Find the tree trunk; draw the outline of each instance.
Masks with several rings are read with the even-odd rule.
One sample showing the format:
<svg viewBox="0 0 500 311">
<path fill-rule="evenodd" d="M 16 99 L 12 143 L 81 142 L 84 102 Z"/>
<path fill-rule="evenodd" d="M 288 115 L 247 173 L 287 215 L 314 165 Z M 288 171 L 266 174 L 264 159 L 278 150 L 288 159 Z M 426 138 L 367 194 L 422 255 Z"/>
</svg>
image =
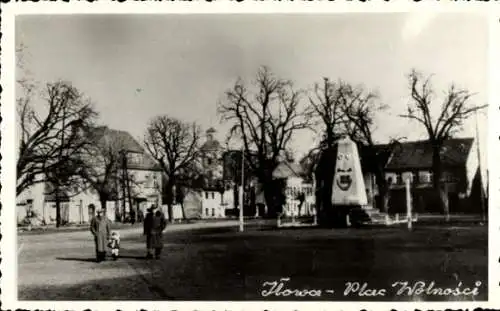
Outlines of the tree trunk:
<svg viewBox="0 0 500 311">
<path fill-rule="evenodd" d="M 377 186 L 380 199 L 378 201 L 382 203 L 380 207 L 378 207 L 381 212 L 388 212 L 389 208 L 389 186 L 387 181 L 385 177 L 384 169 L 381 163 L 380 158 L 377 158 L 377 165 L 376 169 L 375 178 Z"/>
<path fill-rule="evenodd" d="M 106 208 L 107 199 L 106 195 L 99 195 L 99 199 L 102 211 L 103 210 L 107 209 Z"/>
<path fill-rule="evenodd" d="M 170 180 L 171 181 L 167 182 L 166 191 L 166 195 L 168 214 L 168 218 L 170 223 L 174 222 L 173 221 L 173 187 L 174 183 Z"/>
<path fill-rule="evenodd" d="M 277 206 L 275 205 L 279 204 L 275 199 L 275 188 L 270 185 L 266 186 L 264 186 L 264 197 L 267 207 L 268 207 L 266 216 L 270 218 L 273 218 L 277 216 Z"/>
<path fill-rule="evenodd" d="M 323 176 L 324 177 L 323 182 L 323 187 L 321 193 L 322 206 L 320 208 L 319 223 L 328 226 L 333 223 L 333 216 L 334 208 L 332 204 L 332 198 L 334 174 L 333 173 L 329 174 L 328 173 Z"/>
<path fill-rule="evenodd" d="M 262 184 L 263 184 L 264 196 L 267 208 L 267 217 L 272 218 L 277 218 L 278 213 L 282 212 L 283 205 L 285 204 L 284 191 L 283 186 L 280 182 L 276 180 L 272 180 L 272 178 L 267 177 Z"/>
<path fill-rule="evenodd" d="M 331 227 L 334 222 L 334 208 L 332 204 L 332 200 L 333 182 L 335 174 L 335 170 L 337 153 L 337 148 L 335 144 L 331 147 L 323 151 L 322 152 L 316 172 L 317 183 L 316 184 L 320 186 L 317 192 L 318 192 L 317 196 L 318 222 L 321 226 Z"/>
<path fill-rule="evenodd" d="M 56 228 L 59 228 L 61 225 L 61 205 L 59 192 L 59 188 L 57 185 L 55 188 L 55 194 L 56 212 Z"/>
<path fill-rule="evenodd" d="M 183 220 L 186 220 L 186 213 L 185 213 L 183 201 L 181 201 L 180 204 L 181 205 L 182 217 Z"/>
<path fill-rule="evenodd" d="M 436 144 L 433 148 L 433 187 L 435 191 L 437 200 L 440 207 L 444 214 L 447 222 L 450 218 L 449 210 L 449 206 L 447 198 L 447 191 L 445 188 L 445 186 L 441 180 L 442 174 L 442 166 L 440 154 L 441 146 L 436 146 Z"/>
</svg>

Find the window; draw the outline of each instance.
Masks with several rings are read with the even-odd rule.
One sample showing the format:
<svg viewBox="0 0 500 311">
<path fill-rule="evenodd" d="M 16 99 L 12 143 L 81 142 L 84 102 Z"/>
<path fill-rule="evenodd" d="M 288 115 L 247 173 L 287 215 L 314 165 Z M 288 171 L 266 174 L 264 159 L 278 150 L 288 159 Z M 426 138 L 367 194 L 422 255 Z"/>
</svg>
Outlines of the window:
<svg viewBox="0 0 500 311">
<path fill-rule="evenodd" d="M 129 164 L 139 164 L 141 161 L 141 154 L 135 153 L 129 153 L 128 160 Z"/>
<path fill-rule="evenodd" d="M 430 183 L 430 176 L 428 171 L 421 171 L 418 173 L 419 177 L 419 181 L 422 183 Z"/>
<path fill-rule="evenodd" d="M 412 173 L 411 179 L 412 177 L 412 182 L 417 183 L 419 183 L 419 174 L 416 172 L 412 172 L 411 175 Z"/>
<path fill-rule="evenodd" d="M 153 181 L 150 175 L 146 175 L 144 176 L 145 180 L 145 187 L 147 188 L 151 188 L 153 185 Z"/>
<path fill-rule="evenodd" d="M 215 210 L 216 209 L 212 208 L 212 217 L 216 216 L 215 215 Z"/>
<path fill-rule="evenodd" d="M 209 214 L 209 210 L 207 207 L 205 210 L 205 215 L 208 216 Z"/>
<path fill-rule="evenodd" d="M 216 198 L 215 197 L 215 193 L 214 192 L 210 193 L 212 194 L 212 199 Z"/>
<path fill-rule="evenodd" d="M 403 173 L 402 174 L 402 179 L 403 183 L 406 183 L 406 180 L 408 180 L 408 178 L 411 183 L 415 181 L 414 173 L 412 172 L 405 172 Z"/>
<path fill-rule="evenodd" d="M 397 173 L 396 178 L 396 183 L 398 184 L 402 184 L 403 182 L 402 178 L 402 174 L 401 173 Z"/>
<path fill-rule="evenodd" d="M 207 192 L 205 192 L 205 198 L 208 199 L 209 193 Z"/>
</svg>

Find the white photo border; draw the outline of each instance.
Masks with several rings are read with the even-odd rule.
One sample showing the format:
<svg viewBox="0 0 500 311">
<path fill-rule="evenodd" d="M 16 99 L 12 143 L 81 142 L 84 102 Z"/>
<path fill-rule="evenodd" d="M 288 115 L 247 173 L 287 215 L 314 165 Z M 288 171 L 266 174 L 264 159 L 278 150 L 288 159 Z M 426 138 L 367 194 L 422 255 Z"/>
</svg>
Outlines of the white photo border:
<svg viewBox="0 0 500 311">
<path fill-rule="evenodd" d="M 436 310 L 455 309 L 494 308 L 500 306 L 500 248 L 498 244 L 500 240 L 500 212 L 498 208 L 500 180 L 499 164 L 496 157 L 499 153 L 500 123 L 495 121 L 500 120 L 500 12 L 494 2 L 488 3 L 470 1 L 449 2 L 429 1 L 414 2 L 408 1 L 339 1 L 331 2 L 321 1 L 303 2 L 247 1 L 180 2 L 132 1 L 118 2 L 98 1 L 90 3 L 82 1 L 33 3 L 29 2 L 4 4 L 1 13 L 1 70 L 0 82 L 2 87 L 1 102 L 1 186 L 1 234 L 1 300 L 3 309 L 106 310 L 267 310 L 324 310 L 331 309 L 354 310 L 385 310 L 432 309 Z M 406 11 L 475 12 L 485 15 L 489 22 L 489 80 L 488 135 L 489 201 L 489 226 L 488 247 L 489 255 L 488 302 L 296 302 L 223 302 L 141 301 L 17 301 L 17 240 L 17 232 L 15 218 L 15 154 L 11 147 L 15 145 L 15 94 L 15 84 L 14 80 L 15 64 L 14 42 L 15 16 L 23 14 L 183 14 L 206 13 L 322 13 L 371 12 L 408 12 Z"/>
</svg>

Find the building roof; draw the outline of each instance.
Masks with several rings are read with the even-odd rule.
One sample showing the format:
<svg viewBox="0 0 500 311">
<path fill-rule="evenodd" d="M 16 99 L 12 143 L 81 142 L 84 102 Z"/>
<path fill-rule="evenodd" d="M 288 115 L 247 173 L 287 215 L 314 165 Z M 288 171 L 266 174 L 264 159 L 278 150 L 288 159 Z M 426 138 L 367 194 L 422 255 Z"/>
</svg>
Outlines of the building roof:
<svg viewBox="0 0 500 311">
<path fill-rule="evenodd" d="M 429 141 L 425 140 L 426 141 L 404 142 L 394 147 L 392 154 L 385 168 L 391 170 L 404 169 L 424 169 L 432 167 L 432 146 Z M 473 138 L 455 138 L 445 141 L 441 155 L 442 163 L 443 167 L 452 167 L 465 166 L 468 156 L 474 140 Z"/>
<path fill-rule="evenodd" d="M 142 147 L 131 135 L 131 134 L 125 131 L 111 129 L 106 126 L 101 126 L 99 127 L 91 128 L 87 130 L 87 132 L 91 139 L 97 143 L 104 139 L 112 141 L 119 144 L 120 149 L 130 152 L 142 153 L 145 151 Z"/>
<path fill-rule="evenodd" d="M 276 168 L 273 172 L 273 178 L 282 179 L 292 177 L 301 177 L 302 169 L 299 164 L 298 164 L 291 162 L 281 162 Z"/>
<path fill-rule="evenodd" d="M 222 148 L 218 140 L 214 139 L 210 140 L 208 140 L 202 145 L 200 149 L 205 152 L 210 151 L 217 151 L 221 149 Z"/>
<path fill-rule="evenodd" d="M 132 163 L 128 164 L 128 169 L 145 170 L 158 171 L 162 171 L 162 169 L 160 165 L 147 153 L 143 153 L 142 156 L 142 161 L 137 163 Z"/>
<path fill-rule="evenodd" d="M 119 149 L 131 153 L 137 153 L 142 154 L 142 161 L 135 163 L 129 163 L 128 168 L 130 169 L 153 170 L 161 170 L 159 165 L 144 149 L 131 134 L 125 131 L 111 129 L 106 126 L 102 126 L 100 127 L 90 128 L 87 132 L 93 140 L 97 143 L 104 141 L 111 141 L 117 144 Z"/>
</svg>

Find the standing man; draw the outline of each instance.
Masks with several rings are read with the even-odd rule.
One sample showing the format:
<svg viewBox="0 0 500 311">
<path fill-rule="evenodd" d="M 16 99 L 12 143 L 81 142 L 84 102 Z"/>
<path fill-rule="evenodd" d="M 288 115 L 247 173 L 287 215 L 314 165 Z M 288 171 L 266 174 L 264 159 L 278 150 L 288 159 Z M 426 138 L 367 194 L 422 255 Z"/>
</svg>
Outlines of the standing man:
<svg viewBox="0 0 500 311">
<path fill-rule="evenodd" d="M 146 237 L 147 254 L 146 258 L 149 259 L 153 258 L 153 251 L 156 259 L 160 259 L 160 256 L 163 248 L 162 233 L 166 226 L 167 225 L 165 217 L 162 212 L 158 210 L 154 213 L 155 205 L 148 209 L 148 212 L 144 220 L 144 234 Z"/>
<path fill-rule="evenodd" d="M 96 260 L 98 263 L 104 261 L 106 256 L 106 246 L 110 236 L 110 222 L 104 214 L 103 210 L 99 209 L 97 212 L 97 216 L 93 217 L 90 224 L 90 230 L 94 238 L 96 254 Z"/>
</svg>

